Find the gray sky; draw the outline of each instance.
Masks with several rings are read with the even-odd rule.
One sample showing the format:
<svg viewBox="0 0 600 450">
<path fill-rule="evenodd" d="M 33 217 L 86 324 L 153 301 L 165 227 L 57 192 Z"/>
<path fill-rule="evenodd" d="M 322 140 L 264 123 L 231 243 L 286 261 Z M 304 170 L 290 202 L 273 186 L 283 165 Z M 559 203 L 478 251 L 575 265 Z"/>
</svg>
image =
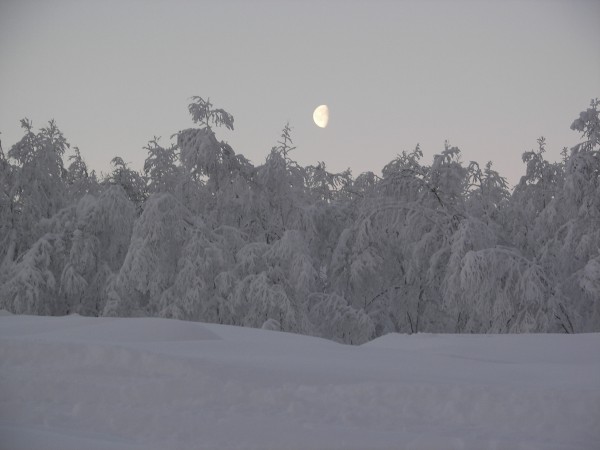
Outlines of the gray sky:
<svg viewBox="0 0 600 450">
<path fill-rule="evenodd" d="M 420 143 L 428 164 L 447 139 L 463 151 L 463 160 L 493 161 L 496 169 L 514 183 L 524 171 L 520 153 L 536 147 L 536 139 L 543 134 L 548 140 L 548 159 L 558 159 L 561 148 L 579 142 L 579 136 L 568 127 L 593 97 L 600 97 L 600 2 L 594 0 L 500 1 L 160 1 L 106 0 L 100 1 L 0 0 L 0 136 L 5 151 L 22 136 L 18 120 L 28 116 L 38 128 L 53 117 L 71 144 L 79 147 L 90 168 L 107 172 L 111 158 L 118 155 L 140 170 L 147 153 L 141 148 L 156 134 L 167 145 L 173 133 L 193 125 L 187 110 L 190 95 L 210 96 L 214 104 L 235 115 L 235 131 L 216 133 L 256 164 L 261 164 L 289 119 L 297 149 L 292 155 L 303 165 L 324 161 L 332 172 L 350 167 L 355 175 L 370 169 L 377 173 L 397 154 Z M 330 106 L 330 126 L 322 130 L 312 123 L 312 110 L 323 102 Z"/>
</svg>

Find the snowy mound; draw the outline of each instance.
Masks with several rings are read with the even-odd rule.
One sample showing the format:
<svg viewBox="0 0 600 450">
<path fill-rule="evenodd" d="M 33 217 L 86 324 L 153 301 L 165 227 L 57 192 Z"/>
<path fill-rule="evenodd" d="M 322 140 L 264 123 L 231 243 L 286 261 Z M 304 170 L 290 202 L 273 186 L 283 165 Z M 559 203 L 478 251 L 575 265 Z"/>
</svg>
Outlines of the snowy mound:
<svg viewBox="0 0 600 450">
<path fill-rule="evenodd" d="M 199 323 L 154 318 L 134 319 L 108 318 L 95 318 L 83 317 L 75 314 L 63 317 L 42 319 L 34 316 L 24 317 L 8 326 L 3 326 L 0 330 L 0 335 L 7 333 L 14 333 L 24 335 L 36 335 L 36 338 L 43 339 L 47 341 L 76 341 L 133 343 L 138 342 L 189 341 L 220 339 L 216 334 L 209 330 L 203 324 Z"/>
<path fill-rule="evenodd" d="M 272 331 L 161 319 L 127 319 L 62 317 L 1 316 L 0 321 L 0 448 L 21 449 L 215 449 L 232 448 L 255 449 L 496 449 L 501 448 L 590 449 L 600 441 L 600 334 L 568 335 L 388 335 L 356 348 L 321 339 Z"/>
</svg>

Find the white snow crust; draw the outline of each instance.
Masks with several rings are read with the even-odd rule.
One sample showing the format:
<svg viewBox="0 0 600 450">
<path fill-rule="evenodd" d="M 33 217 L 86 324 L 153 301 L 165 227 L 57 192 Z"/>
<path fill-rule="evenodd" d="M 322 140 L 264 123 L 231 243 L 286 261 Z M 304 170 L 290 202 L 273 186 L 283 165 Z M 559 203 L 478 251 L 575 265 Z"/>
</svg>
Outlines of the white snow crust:
<svg viewBox="0 0 600 450">
<path fill-rule="evenodd" d="M 600 449 L 600 333 L 571 335 L 541 334 L 517 335 L 387 335 L 361 346 L 348 346 L 317 338 L 264 330 L 162 319 L 138 318 L 38 317 L 0 314 L 0 449 L 476 449 Z"/>
</svg>

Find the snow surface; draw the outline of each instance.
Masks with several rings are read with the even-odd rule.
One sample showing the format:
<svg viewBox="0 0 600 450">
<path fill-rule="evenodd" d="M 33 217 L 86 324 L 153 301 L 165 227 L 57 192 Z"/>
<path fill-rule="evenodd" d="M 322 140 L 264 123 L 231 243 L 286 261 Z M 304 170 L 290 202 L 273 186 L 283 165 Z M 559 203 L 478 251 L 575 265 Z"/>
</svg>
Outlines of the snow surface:
<svg viewBox="0 0 600 450">
<path fill-rule="evenodd" d="M 388 335 L 356 348 L 316 338 L 271 331 L 161 319 L 139 318 L 37 317 L 0 314 L 0 448 L 9 449 L 344 449 L 600 449 L 600 334 L 560 335 Z"/>
</svg>

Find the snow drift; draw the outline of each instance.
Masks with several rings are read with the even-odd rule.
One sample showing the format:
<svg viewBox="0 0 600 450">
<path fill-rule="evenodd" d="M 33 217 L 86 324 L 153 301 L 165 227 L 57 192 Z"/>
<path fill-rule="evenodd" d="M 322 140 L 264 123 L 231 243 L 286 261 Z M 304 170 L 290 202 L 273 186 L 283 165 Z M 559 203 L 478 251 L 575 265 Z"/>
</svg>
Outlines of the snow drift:
<svg viewBox="0 0 600 450">
<path fill-rule="evenodd" d="M 0 315 L 0 448 L 13 449 L 172 449 L 322 449 L 487 449 L 591 449 L 600 441 L 600 334 L 558 335 L 387 335 L 361 346 L 352 347 L 313 337 L 271 331 L 162 319 L 85 318 L 80 316 L 48 317 Z"/>
</svg>

